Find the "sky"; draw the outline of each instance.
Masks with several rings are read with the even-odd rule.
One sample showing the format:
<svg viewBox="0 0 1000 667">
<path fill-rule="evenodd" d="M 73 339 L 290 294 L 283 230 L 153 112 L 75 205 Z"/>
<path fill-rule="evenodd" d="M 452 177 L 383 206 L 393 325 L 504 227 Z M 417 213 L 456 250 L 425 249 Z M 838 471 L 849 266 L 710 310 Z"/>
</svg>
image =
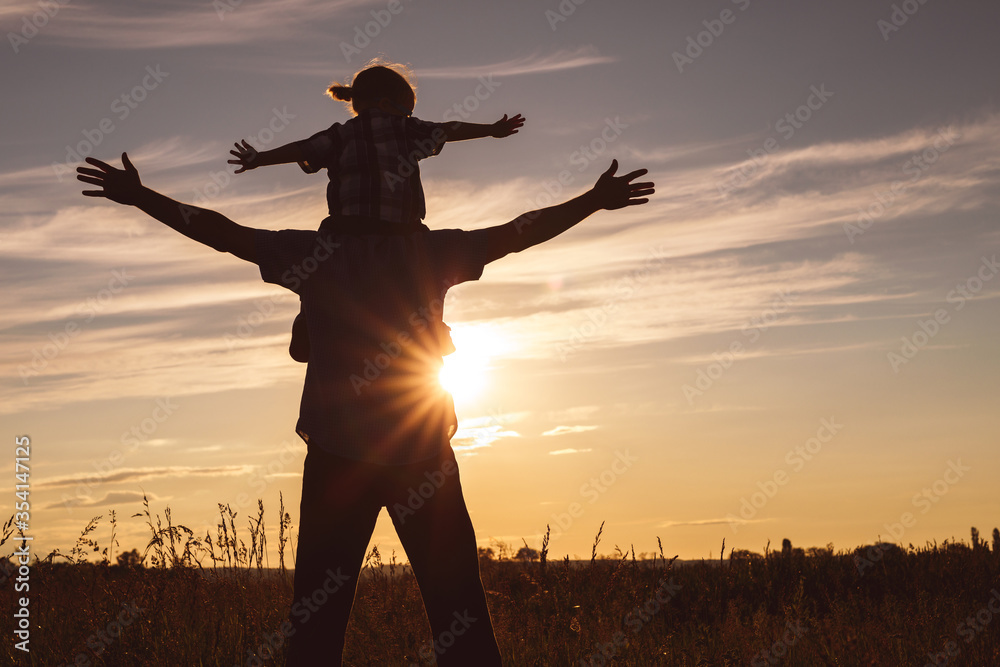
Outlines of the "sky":
<svg viewBox="0 0 1000 667">
<path fill-rule="evenodd" d="M 3 117 L 0 159 L 0 375 L 0 431 L 7 440 L 0 516 L 14 512 L 15 438 L 30 437 L 30 528 L 35 554 L 70 550 L 89 519 L 103 516 L 93 538 L 107 546 L 109 511 L 117 512 L 119 551 L 148 543 L 141 503 L 202 535 L 215 532 L 219 503 L 232 506 L 242 527 L 263 500 L 267 525 L 276 527 L 280 494 L 296 525 L 304 445 L 293 432 L 305 368 L 286 355 L 297 297 L 261 280 L 255 266 L 193 243 L 136 210 L 81 196 L 73 171 L 87 155 L 114 162 L 127 150 L 145 184 L 179 200 L 216 209 L 245 226 L 314 229 L 325 215 L 325 178 L 286 164 L 233 175 L 227 151 L 241 138 L 264 150 L 300 139 L 350 116 L 323 92 L 379 55 L 412 67 L 420 119 L 489 122 L 521 112 L 527 123 L 514 137 L 455 143 L 421 165 L 430 228 L 483 228 L 580 194 L 617 158 L 623 170 L 647 168 L 658 190 L 647 205 L 596 214 L 554 241 L 489 265 L 480 280 L 453 288 L 444 308 L 459 350 L 449 361 L 461 427 L 453 440 L 479 545 L 539 548 L 548 524 L 550 557 L 588 557 L 603 522 L 598 553 L 662 551 L 685 559 L 717 557 L 721 546 L 760 552 L 781 542 L 846 550 L 881 540 L 916 546 L 990 532 L 1000 521 L 996 424 L 1000 278 L 1000 112 L 996 71 L 1000 6 L 984 2 L 714 0 L 707 2 L 315 0 L 82 2 L 1 3 Z M 383 554 L 405 558 L 385 510 L 371 540 Z"/>
</svg>

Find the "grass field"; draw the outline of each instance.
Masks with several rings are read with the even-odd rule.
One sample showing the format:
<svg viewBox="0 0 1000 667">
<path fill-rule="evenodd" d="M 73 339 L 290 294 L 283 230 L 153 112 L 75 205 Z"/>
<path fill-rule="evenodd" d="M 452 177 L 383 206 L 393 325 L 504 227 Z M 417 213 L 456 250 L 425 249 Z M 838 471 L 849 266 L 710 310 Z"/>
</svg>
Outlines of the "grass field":
<svg viewBox="0 0 1000 667">
<path fill-rule="evenodd" d="M 905 548 L 879 544 L 840 554 L 828 548 L 793 549 L 790 544 L 761 554 L 720 550 L 719 560 L 679 563 L 662 552 L 650 559 L 637 559 L 632 552 L 599 556 L 599 532 L 590 562 L 550 561 L 547 554 L 500 544 L 482 551 L 481 568 L 501 649 L 507 665 L 1000 665 L 1000 534 L 995 531 L 992 548 L 973 531 L 970 541 Z M 15 650 L 15 618 L 4 614 L 0 663 L 16 665 L 282 665 L 285 639 L 280 631 L 291 603 L 291 571 L 285 569 L 290 524 L 283 508 L 275 537 L 280 551 L 278 568 L 266 568 L 267 537 L 262 506 L 247 528 L 237 530 L 237 517 L 222 506 L 216 535 L 197 536 L 169 516 L 151 514 L 147 505 L 143 512 L 152 536 L 146 552 L 114 553 L 115 515 L 90 522 L 71 551 L 34 562 L 30 574 L 31 652 Z M 368 557 L 348 633 L 345 663 L 355 665 L 433 665 L 430 635 L 418 589 L 409 568 L 384 559 L 375 547 Z M 14 573 L 0 584 L 0 607 L 15 610 Z M 95 535 L 110 533 L 104 546 Z"/>
</svg>

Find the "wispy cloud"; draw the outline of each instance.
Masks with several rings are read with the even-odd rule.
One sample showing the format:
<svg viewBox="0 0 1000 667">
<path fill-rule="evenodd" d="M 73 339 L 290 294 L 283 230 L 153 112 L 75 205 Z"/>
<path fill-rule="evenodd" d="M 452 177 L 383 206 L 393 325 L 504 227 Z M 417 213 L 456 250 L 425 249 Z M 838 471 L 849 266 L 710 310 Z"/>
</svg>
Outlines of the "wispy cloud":
<svg viewBox="0 0 1000 667">
<path fill-rule="evenodd" d="M 148 492 L 136 491 L 112 491 L 100 498 L 86 499 L 81 497 L 75 498 L 69 503 L 65 500 L 47 505 L 42 509 L 64 509 L 70 506 L 74 508 L 99 507 L 114 505 L 124 505 L 141 504 L 144 500 L 157 501 L 164 499 Z"/>
<path fill-rule="evenodd" d="M 554 72 L 616 62 L 618 58 L 601 55 L 595 46 L 584 46 L 573 50 L 561 50 L 548 54 L 537 53 L 497 62 L 474 66 L 460 65 L 422 69 L 418 74 L 419 78 L 438 79 L 460 79 L 491 75 L 499 77 Z"/>
<path fill-rule="evenodd" d="M 583 419 L 588 419 L 603 408 L 598 405 L 585 405 L 583 406 L 576 406 L 555 411 L 551 411 L 546 415 L 548 420 L 555 422 Z"/>
<path fill-rule="evenodd" d="M 556 436 L 590 431 L 598 429 L 598 426 L 593 426 L 577 425 L 575 426 L 560 426 L 542 433 L 543 436 Z"/>
<path fill-rule="evenodd" d="M 638 344 L 739 329 L 764 313 L 779 290 L 795 290 L 796 305 L 777 322 L 779 327 L 909 315 L 916 311 L 888 306 L 915 300 L 913 276 L 900 276 L 900 263 L 886 261 L 883 244 L 868 241 L 914 219 L 962 213 L 997 204 L 996 174 L 1000 172 L 1000 115 L 990 115 L 951 127 L 958 137 L 879 218 L 870 234 L 852 245 L 844 229 L 896 182 L 913 177 L 903 173 L 904 163 L 939 143 L 940 127 L 915 128 L 884 137 L 829 143 L 777 152 L 765 159 L 750 182 L 724 196 L 718 188 L 742 162 L 743 150 L 733 149 L 734 162 L 719 159 L 720 151 L 713 147 L 714 162 L 650 175 L 661 184 L 661 195 L 637 211 L 582 224 L 555 243 L 531 250 L 533 257 L 514 257 L 489 268 L 488 280 L 479 288 L 483 302 L 462 301 L 471 316 L 519 314 L 503 325 L 522 340 L 520 355 L 554 354 L 557 344 L 583 338 L 588 349 Z M 494 281 L 526 286 L 521 304 L 489 297 Z M 525 198 L 519 182 L 506 195 Z M 907 232 L 911 238 L 924 232 L 911 227 Z M 893 286 L 902 282 L 911 286 L 904 292 Z"/>
<path fill-rule="evenodd" d="M 535 53 L 477 65 L 460 64 L 423 67 L 414 73 L 418 83 L 425 79 L 449 80 L 474 79 L 481 77 L 507 77 L 556 72 L 618 62 L 618 58 L 602 55 L 595 46 L 584 46 L 574 49 L 557 51 L 549 53 Z M 264 71 L 274 74 L 327 78 L 337 73 L 326 60 L 288 61 L 275 62 L 271 59 L 264 61 L 255 59 L 251 61 L 226 61 L 226 66 L 238 69 L 251 67 L 256 71 Z M 353 65 L 341 68 L 351 70 Z"/>
<path fill-rule="evenodd" d="M 594 450 L 589 448 L 585 449 L 578 449 L 569 448 L 565 449 L 551 451 L 548 453 L 551 455 L 561 455 L 581 453 L 589 452 Z"/>
<path fill-rule="evenodd" d="M 727 518 L 713 518 L 709 519 L 703 519 L 684 521 L 667 521 L 659 524 L 659 527 L 663 527 L 702 526 L 725 525 L 729 524 L 734 520 Z M 771 518 L 752 519 L 748 520 L 741 519 L 738 521 L 740 525 L 754 523 L 760 523 L 773 521 L 777 519 Z"/>
<path fill-rule="evenodd" d="M 138 4 L 106 0 L 82 4 L 60 4 L 58 13 L 48 22 L 43 31 L 45 39 L 60 44 L 80 48 L 111 49 L 137 49 L 178 48 L 253 43 L 303 37 L 303 30 L 320 30 L 319 24 L 328 25 L 337 20 L 348 19 L 355 14 L 354 10 L 370 4 L 367 0 L 276 0 L 260 3 L 221 0 L 217 2 L 148 0 Z M 17 2 L 6 7 L 0 15 L 6 19 L 32 15 L 39 10 L 36 2 Z"/>
<path fill-rule="evenodd" d="M 466 287 L 448 315 L 466 321 L 489 321 L 503 337 L 519 341 L 518 350 L 503 357 L 551 357 L 586 326 L 585 347 L 591 350 L 619 348 L 740 330 L 767 309 L 779 289 L 794 288 L 795 305 L 774 325 L 778 328 L 905 316 L 914 310 L 887 307 L 913 301 L 918 292 L 893 288 L 901 269 L 870 249 L 869 239 L 916 216 L 954 213 L 997 201 L 1000 194 L 989 187 L 1000 170 L 1000 114 L 953 126 L 959 138 L 857 244 L 850 244 L 842 228 L 902 175 L 901 164 L 922 147 L 931 146 L 939 128 L 916 128 L 885 137 L 793 148 L 768 156 L 751 183 L 723 197 L 716 186 L 742 162 L 743 150 L 734 150 L 734 160 L 689 166 L 672 164 L 660 193 L 650 205 L 588 221 L 555 242 L 491 265 L 479 285 Z M 287 360 L 287 322 L 294 309 L 294 295 L 282 292 L 273 320 L 234 347 L 225 338 L 260 298 L 271 299 L 277 290 L 256 281 L 254 270 L 230 258 L 206 263 L 206 250 L 142 218 L 139 212 L 102 203 L 70 205 L 45 218 L 5 230 L 0 249 L 5 259 L 2 276 L 21 287 L 1 298 L 6 339 L 0 350 L 0 372 L 15 389 L 3 394 L 3 412 L 98 398 L 177 395 L 298 381 L 301 369 Z M 442 179 L 426 183 L 431 228 L 472 228 L 505 222 L 529 207 L 523 203 L 539 191 L 537 179 L 518 178 L 486 185 Z M 109 257 L 125 257 L 144 268 L 136 283 L 103 307 L 100 322 L 73 340 L 72 349 L 50 362 L 29 393 L 20 390 L 19 367 L 107 284 Z M 298 196 L 304 190 L 252 192 L 234 189 L 209 204 L 238 212 L 232 217 L 252 226 L 279 228 L 322 218 L 322 198 Z M 175 168 L 210 159 L 208 150 L 176 137 L 141 146 L 139 161 L 164 169 L 163 179 L 178 179 Z M 22 180 L 15 174 L 0 175 L 6 197 L 21 197 L 22 186 L 52 178 L 41 165 Z M 786 354 L 833 349 L 831 341 L 816 340 L 783 347 Z M 496 440 L 495 434 L 465 432 L 460 446 L 480 447 Z M 188 191 L 197 180 L 185 175 L 165 188 Z M 837 341 L 838 349 L 856 349 L 879 341 Z M 151 237 L 139 243 L 125 233 L 132 224 Z M 194 365 L 206 371 L 193 383 L 188 369 Z M 751 354 L 775 354 L 779 346 Z M 64 287 L 71 273 L 73 290 Z"/>
<path fill-rule="evenodd" d="M 194 476 L 236 476 L 248 474 L 254 469 L 250 466 L 189 467 L 185 466 L 163 466 L 165 467 L 125 468 L 113 471 L 101 477 L 101 483 L 114 483 L 133 482 L 161 477 Z M 69 475 L 67 476 L 55 477 L 41 481 L 35 485 L 43 489 L 68 487 L 93 482 L 87 475 Z"/>
<path fill-rule="evenodd" d="M 473 450 L 491 446 L 497 441 L 503 438 L 522 437 L 517 431 L 507 430 L 500 423 L 485 423 L 480 419 L 476 419 L 472 425 L 465 420 L 461 421 L 457 432 L 452 440 L 452 446 L 456 451 L 469 452 Z"/>
</svg>

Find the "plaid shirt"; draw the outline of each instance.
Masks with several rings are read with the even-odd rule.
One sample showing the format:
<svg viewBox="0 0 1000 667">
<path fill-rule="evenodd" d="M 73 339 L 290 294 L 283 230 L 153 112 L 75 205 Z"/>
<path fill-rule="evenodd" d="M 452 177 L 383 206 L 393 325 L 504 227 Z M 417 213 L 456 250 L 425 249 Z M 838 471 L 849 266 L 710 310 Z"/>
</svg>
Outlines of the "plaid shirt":
<svg viewBox="0 0 1000 667">
<path fill-rule="evenodd" d="M 304 230 L 256 231 L 257 262 L 263 279 L 296 292 L 302 299 L 311 347 L 296 430 L 311 447 L 318 447 L 334 455 L 386 465 L 402 465 L 432 458 L 445 449 L 458 426 L 452 399 L 436 379 L 443 361 L 434 323 L 440 321 L 444 297 L 449 286 L 481 277 L 487 248 L 485 231 L 440 230 L 396 236 L 351 236 Z"/>
<path fill-rule="evenodd" d="M 328 169 L 329 183 L 326 191 L 330 216 L 362 216 L 396 223 L 419 224 L 426 214 L 425 202 L 419 174 L 419 160 L 439 154 L 445 142 L 445 131 L 441 124 L 387 113 L 376 109 L 368 109 L 342 124 L 336 123 L 329 128 L 297 143 L 305 157 L 299 165 L 307 173 L 314 173 L 323 168 Z"/>
</svg>

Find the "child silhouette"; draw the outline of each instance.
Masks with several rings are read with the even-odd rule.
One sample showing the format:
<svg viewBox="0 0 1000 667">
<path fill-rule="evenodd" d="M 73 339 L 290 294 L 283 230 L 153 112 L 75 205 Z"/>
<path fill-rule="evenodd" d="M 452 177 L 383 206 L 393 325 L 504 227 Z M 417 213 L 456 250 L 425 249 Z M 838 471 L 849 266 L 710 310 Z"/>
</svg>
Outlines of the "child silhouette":
<svg viewBox="0 0 1000 667">
<path fill-rule="evenodd" d="M 510 118 L 506 115 L 491 125 L 460 122 L 432 123 L 412 117 L 417 97 L 403 66 L 375 59 L 355 75 L 351 85 L 332 84 L 327 91 L 331 97 L 345 102 L 354 117 L 344 123 L 337 123 L 305 140 L 293 142 L 269 151 L 257 152 L 248 142 L 236 143 L 229 164 L 239 165 L 236 174 L 258 167 L 296 162 L 307 173 L 314 173 L 326 167 L 329 178 L 327 193 L 329 216 L 321 224 L 321 229 L 349 235 L 394 235 L 429 231 L 422 221 L 426 214 L 425 202 L 419 174 L 419 160 L 439 154 L 446 142 L 488 137 L 503 138 L 516 133 L 524 121 L 520 114 Z M 305 315 L 301 309 L 293 324 L 290 354 L 297 361 L 306 362 L 310 353 Z M 448 328 L 438 316 L 429 325 L 434 329 L 444 355 L 454 351 Z"/>
</svg>

